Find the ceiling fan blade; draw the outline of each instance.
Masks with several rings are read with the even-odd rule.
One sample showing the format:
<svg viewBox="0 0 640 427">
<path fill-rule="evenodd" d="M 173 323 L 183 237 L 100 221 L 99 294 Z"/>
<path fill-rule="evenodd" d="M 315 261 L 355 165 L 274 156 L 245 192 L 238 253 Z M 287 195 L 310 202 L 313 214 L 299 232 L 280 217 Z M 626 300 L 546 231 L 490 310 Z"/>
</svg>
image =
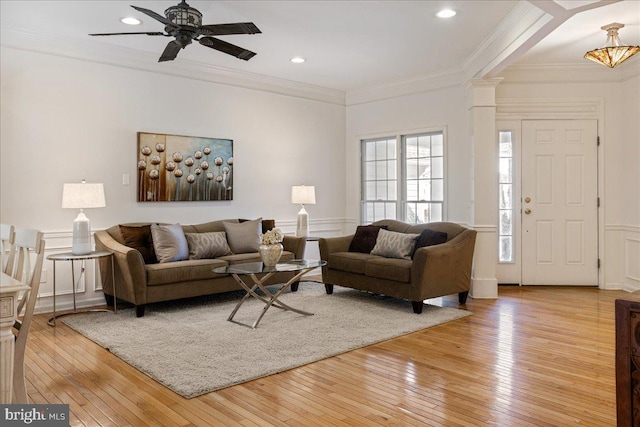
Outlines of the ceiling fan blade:
<svg viewBox="0 0 640 427">
<path fill-rule="evenodd" d="M 169 36 L 171 35 L 160 32 L 123 32 L 121 33 L 106 33 L 88 34 L 91 36 L 101 36 L 122 35 L 138 35 L 143 34 L 151 36 Z"/>
<path fill-rule="evenodd" d="M 132 8 L 147 15 L 168 26 L 176 28 L 180 28 L 180 26 L 171 21 L 164 16 L 161 15 L 151 10 L 136 6 L 131 5 Z"/>
<path fill-rule="evenodd" d="M 214 36 L 224 35 L 241 34 L 251 34 L 262 33 L 255 24 L 251 22 L 247 22 L 245 23 L 234 23 L 224 24 L 204 25 L 199 28 L 203 35 Z"/>
<path fill-rule="evenodd" d="M 228 54 L 243 60 L 247 61 L 257 54 L 255 53 L 240 47 L 218 39 L 211 37 L 201 37 L 198 41 L 202 45 Z"/>
<path fill-rule="evenodd" d="M 174 60 L 182 47 L 177 41 L 173 40 L 174 41 L 169 42 L 158 61 L 158 62 L 162 62 Z"/>
</svg>

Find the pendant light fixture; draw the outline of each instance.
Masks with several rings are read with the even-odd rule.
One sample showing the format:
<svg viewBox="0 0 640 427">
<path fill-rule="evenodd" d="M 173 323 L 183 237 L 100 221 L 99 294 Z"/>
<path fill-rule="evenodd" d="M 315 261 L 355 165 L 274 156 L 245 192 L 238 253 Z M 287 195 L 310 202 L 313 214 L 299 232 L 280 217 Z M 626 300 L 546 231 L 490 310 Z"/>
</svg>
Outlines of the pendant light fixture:
<svg viewBox="0 0 640 427">
<path fill-rule="evenodd" d="M 636 46 L 622 45 L 622 44 L 618 36 L 618 30 L 624 27 L 624 24 L 617 23 L 614 23 L 601 27 L 601 29 L 607 31 L 607 46 L 587 52 L 583 57 L 611 68 L 613 68 L 626 60 L 640 51 L 640 46 Z"/>
</svg>

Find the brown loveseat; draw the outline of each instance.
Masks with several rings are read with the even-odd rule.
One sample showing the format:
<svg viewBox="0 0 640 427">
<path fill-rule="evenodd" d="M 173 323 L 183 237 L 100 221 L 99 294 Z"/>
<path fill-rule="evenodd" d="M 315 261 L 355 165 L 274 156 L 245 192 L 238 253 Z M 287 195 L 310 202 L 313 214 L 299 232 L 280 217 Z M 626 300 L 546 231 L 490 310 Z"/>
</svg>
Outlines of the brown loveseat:
<svg viewBox="0 0 640 427">
<path fill-rule="evenodd" d="M 354 235 L 340 237 L 319 239 L 320 257 L 328 262 L 321 270 L 327 293 L 332 294 L 334 284 L 412 301 L 413 311 L 418 314 L 422 312 L 423 300 L 458 293 L 460 303 L 465 304 L 470 287 L 471 271 L 476 236 L 477 232 L 454 223 L 442 222 L 413 225 L 394 220 L 383 220 L 371 224 L 385 227 L 389 231 L 414 234 L 419 234 L 426 229 L 446 233 L 446 243 L 417 248 L 411 259 L 386 258 L 368 253 L 348 252 Z"/>
<path fill-rule="evenodd" d="M 125 245 L 120 226 L 117 225 L 95 233 L 96 250 L 114 252 L 115 268 L 115 285 L 117 298 L 134 304 L 137 317 L 143 317 L 146 304 L 238 290 L 241 288 L 231 275 L 214 274 L 212 270 L 217 267 L 246 262 L 261 262 L 258 252 L 223 255 L 213 259 L 191 259 L 161 263 L 145 263 L 142 253 L 138 250 Z M 284 251 L 280 260 L 302 259 L 304 255 L 306 240 L 300 237 L 285 236 L 283 241 Z M 181 225 L 185 233 L 225 232 L 224 222 L 240 223 L 239 219 L 228 219 L 193 225 Z M 110 265 L 108 259 L 102 258 L 100 266 L 104 294 L 108 304 L 113 306 L 113 284 Z M 275 273 L 266 284 L 284 283 L 296 274 L 289 272 Z M 147 226 L 151 223 L 129 223 L 122 226 L 133 227 Z M 298 287 L 292 285 L 292 290 Z"/>
</svg>

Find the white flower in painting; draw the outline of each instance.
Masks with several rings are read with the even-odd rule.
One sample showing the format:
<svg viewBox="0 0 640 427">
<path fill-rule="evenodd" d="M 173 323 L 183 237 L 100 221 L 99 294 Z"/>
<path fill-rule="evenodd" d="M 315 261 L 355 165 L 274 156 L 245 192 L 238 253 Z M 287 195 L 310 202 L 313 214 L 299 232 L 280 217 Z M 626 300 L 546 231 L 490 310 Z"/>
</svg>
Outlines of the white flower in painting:
<svg viewBox="0 0 640 427">
<path fill-rule="evenodd" d="M 220 166 L 223 164 L 223 160 L 222 157 L 216 157 L 214 160 L 215 165 Z"/>
<path fill-rule="evenodd" d="M 191 184 L 191 183 L 195 182 L 195 176 L 191 174 L 187 176 L 187 182 Z"/>
<path fill-rule="evenodd" d="M 194 165 L 194 161 L 193 158 L 190 157 L 185 160 L 185 165 L 189 167 L 193 166 Z"/>
<path fill-rule="evenodd" d="M 157 152 L 160 153 L 165 151 L 165 144 L 163 143 L 157 143 L 155 147 Z"/>
<path fill-rule="evenodd" d="M 207 155 L 211 154 L 211 150 L 210 147 L 205 147 L 203 150 L 204 154 Z"/>
<path fill-rule="evenodd" d="M 282 242 L 283 238 L 283 234 L 279 228 L 272 228 L 274 229 L 268 231 L 260 236 L 262 244 L 273 244 Z"/>
<path fill-rule="evenodd" d="M 145 170 L 147 165 L 146 166 L 146 162 L 143 160 L 139 160 L 137 166 L 138 164 L 138 170 Z"/>
<path fill-rule="evenodd" d="M 179 163 L 183 160 L 183 156 L 182 153 L 178 152 L 174 152 L 172 156 L 174 162 Z"/>
</svg>

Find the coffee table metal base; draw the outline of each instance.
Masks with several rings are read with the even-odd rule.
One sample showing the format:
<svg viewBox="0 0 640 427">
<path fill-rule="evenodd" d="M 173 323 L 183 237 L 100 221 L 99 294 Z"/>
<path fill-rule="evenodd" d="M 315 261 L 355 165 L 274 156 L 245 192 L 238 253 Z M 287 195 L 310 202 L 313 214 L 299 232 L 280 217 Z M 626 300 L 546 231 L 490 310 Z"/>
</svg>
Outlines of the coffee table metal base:
<svg viewBox="0 0 640 427">
<path fill-rule="evenodd" d="M 254 286 L 247 285 L 237 273 L 231 273 L 234 278 L 247 292 L 239 302 L 231 313 L 227 320 L 244 326 L 250 326 L 232 319 L 240 308 L 249 297 L 253 297 L 261 301 L 265 304 L 260 314 L 251 327 L 256 328 L 268 309 L 273 306 L 286 311 L 292 311 L 307 316 L 313 315 L 313 313 L 308 312 L 294 308 L 282 302 L 279 298 L 292 284 L 296 282 L 305 274 L 310 270 L 306 269 L 301 271 L 286 283 L 281 285 L 277 292 L 273 293 L 268 290 L 264 285 L 265 281 L 275 273 L 271 272 L 260 278 L 255 274 L 248 275 L 254 282 Z M 255 291 L 259 289 L 265 294 L 261 295 Z"/>
</svg>

